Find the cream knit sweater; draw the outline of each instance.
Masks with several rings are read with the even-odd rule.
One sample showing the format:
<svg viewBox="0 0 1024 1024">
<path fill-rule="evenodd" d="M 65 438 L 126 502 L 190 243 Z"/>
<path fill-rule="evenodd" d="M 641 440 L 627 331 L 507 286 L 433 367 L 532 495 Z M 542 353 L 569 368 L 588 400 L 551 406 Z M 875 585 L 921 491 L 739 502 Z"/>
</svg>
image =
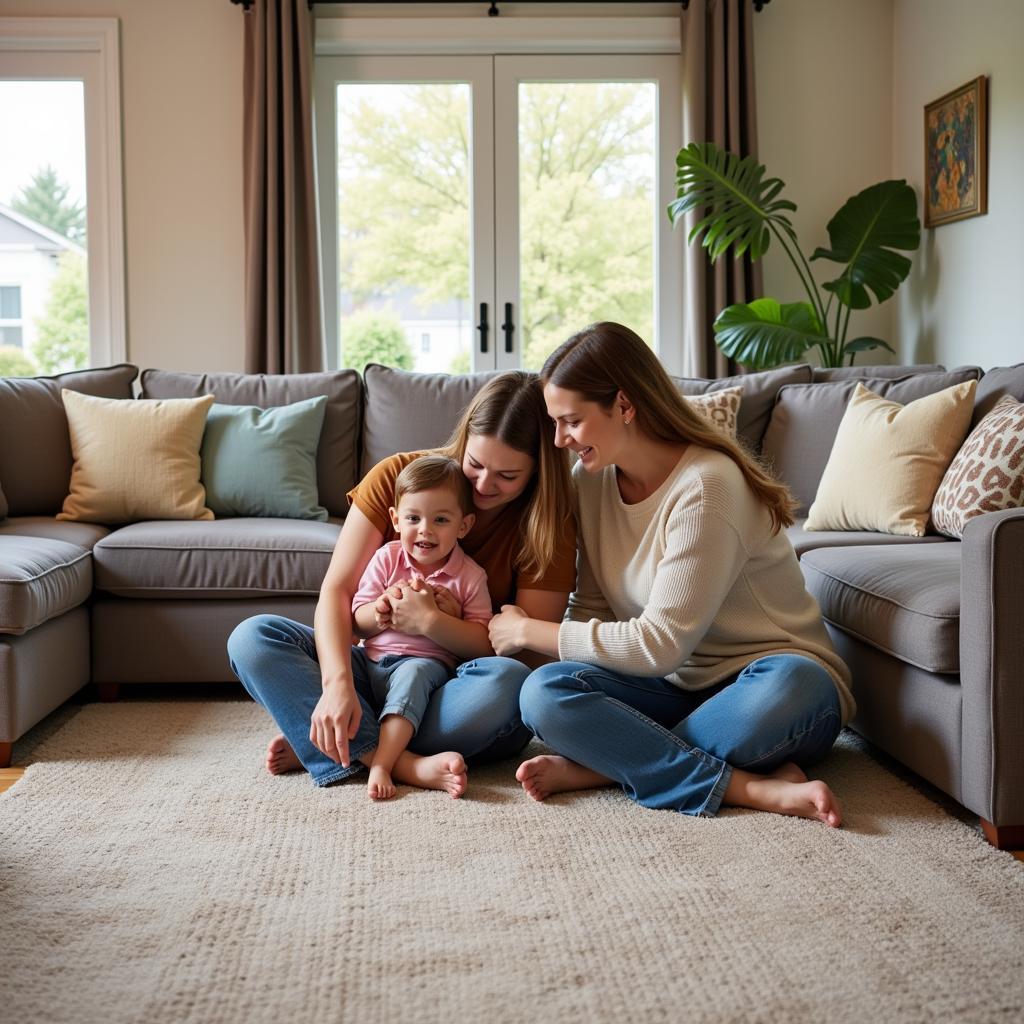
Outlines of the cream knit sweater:
<svg viewBox="0 0 1024 1024">
<path fill-rule="evenodd" d="M 812 657 L 830 673 L 838 690 L 844 725 L 856 710 L 849 688 L 849 670 L 832 648 L 815 599 L 808 593 L 793 549 L 785 533 L 772 534 L 770 513 L 751 491 L 734 461 L 720 453 L 690 444 L 670 476 L 650 497 L 630 506 L 622 501 L 613 466 L 591 476 L 578 463 L 574 470 L 579 510 L 580 544 L 577 587 L 559 631 L 560 659 L 595 664 L 630 675 L 664 677 L 684 689 L 705 689 L 767 654 L 794 653 Z"/>
</svg>

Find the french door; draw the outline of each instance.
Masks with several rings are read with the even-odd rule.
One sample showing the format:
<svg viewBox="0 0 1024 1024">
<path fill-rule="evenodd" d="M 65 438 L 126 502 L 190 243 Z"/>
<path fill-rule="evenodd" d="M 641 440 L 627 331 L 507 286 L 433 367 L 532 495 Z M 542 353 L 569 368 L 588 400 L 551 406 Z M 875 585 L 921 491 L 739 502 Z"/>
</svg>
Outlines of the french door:
<svg viewBox="0 0 1024 1024">
<path fill-rule="evenodd" d="M 537 55 L 355 56 L 317 57 L 316 127 L 322 234 L 325 311 L 332 366 L 383 362 L 418 370 L 450 372 L 521 367 L 535 369 L 565 337 L 591 321 L 608 319 L 627 323 L 657 349 L 672 370 L 682 337 L 681 240 L 672 236 L 665 210 L 674 195 L 674 160 L 681 138 L 679 58 L 665 55 Z"/>
</svg>

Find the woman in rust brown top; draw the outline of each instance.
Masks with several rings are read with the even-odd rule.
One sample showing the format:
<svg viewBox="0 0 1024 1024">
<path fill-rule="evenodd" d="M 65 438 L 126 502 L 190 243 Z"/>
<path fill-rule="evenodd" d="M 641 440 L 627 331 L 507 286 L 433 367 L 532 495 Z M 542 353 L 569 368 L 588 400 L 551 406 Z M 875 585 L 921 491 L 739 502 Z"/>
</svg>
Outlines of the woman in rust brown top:
<svg viewBox="0 0 1024 1024">
<path fill-rule="evenodd" d="M 395 481 L 402 469 L 423 451 L 393 455 L 376 465 L 349 495 L 351 505 L 320 592 L 313 629 L 280 616 L 260 615 L 239 624 L 228 642 L 232 668 L 253 697 L 267 709 L 282 731 L 269 744 L 266 767 L 273 774 L 305 768 L 320 787 L 359 771 L 372 760 L 378 733 L 374 696 L 353 672 L 351 653 L 353 637 L 352 600 L 363 572 L 377 548 L 396 537 L 389 510 L 394 503 Z M 513 370 L 491 379 L 468 406 L 443 453 L 459 461 L 474 490 L 475 520 L 460 546 L 486 570 L 493 610 L 514 603 L 533 618 L 560 622 L 575 581 L 576 536 L 566 452 L 557 450 L 538 375 Z M 443 789 L 457 797 L 465 789 L 465 758 L 490 759 L 512 755 L 530 736 L 519 718 L 519 691 L 537 656 L 477 658 L 466 653 L 453 678 L 433 694 L 410 751 L 427 757 L 400 759 L 393 773 L 397 780 Z M 417 584 L 390 597 L 396 629 L 427 636 L 458 655 L 461 651 L 446 625 L 460 612 L 448 592 Z"/>
</svg>

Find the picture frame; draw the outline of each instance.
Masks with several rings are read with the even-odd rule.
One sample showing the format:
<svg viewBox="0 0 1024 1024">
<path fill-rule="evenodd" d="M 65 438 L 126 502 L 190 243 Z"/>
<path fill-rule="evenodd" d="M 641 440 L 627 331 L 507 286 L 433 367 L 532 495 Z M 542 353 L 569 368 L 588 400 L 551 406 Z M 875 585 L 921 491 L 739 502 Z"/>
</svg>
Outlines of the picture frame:
<svg viewBox="0 0 1024 1024">
<path fill-rule="evenodd" d="M 979 77 L 927 104 L 924 109 L 925 176 L 924 181 L 924 226 L 928 228 L 987 213 L 987 77 Z"/>
</svg>

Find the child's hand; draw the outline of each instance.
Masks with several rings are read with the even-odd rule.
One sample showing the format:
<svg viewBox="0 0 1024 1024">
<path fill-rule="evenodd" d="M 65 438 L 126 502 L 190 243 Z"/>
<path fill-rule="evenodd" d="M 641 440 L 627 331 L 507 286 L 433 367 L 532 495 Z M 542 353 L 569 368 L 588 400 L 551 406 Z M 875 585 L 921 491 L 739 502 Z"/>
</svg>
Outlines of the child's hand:
<svg viewBox="0 0 1024 1024">
<path fill-rule="evenodd" d="M 402 585 L 408 585 L 408 581 L 404 580 L 402 584 L 394 585 L 390 587 L 380 595 L 374 605 L 375 624 L 379 630 L 392 629 L 392 600 L 402 597 Z"/>
<path fill-rule="evenodd" d="M 438 607 L 430 586 L 415 584 L 401 589 L 401 596 L 389 598 L 392 610 L 391 623 L 392 628 L 408 634 L 417 635 L 427 635 L 438 612 Z"/>
<path fill-rule="evenodd" d="M 441 613 L 456 618 L 462 618 L 462 609 L 460 604 L 448 588 L 440 585 L 431 586 L 431 587 L 438 609 Z"/>
</svg>

